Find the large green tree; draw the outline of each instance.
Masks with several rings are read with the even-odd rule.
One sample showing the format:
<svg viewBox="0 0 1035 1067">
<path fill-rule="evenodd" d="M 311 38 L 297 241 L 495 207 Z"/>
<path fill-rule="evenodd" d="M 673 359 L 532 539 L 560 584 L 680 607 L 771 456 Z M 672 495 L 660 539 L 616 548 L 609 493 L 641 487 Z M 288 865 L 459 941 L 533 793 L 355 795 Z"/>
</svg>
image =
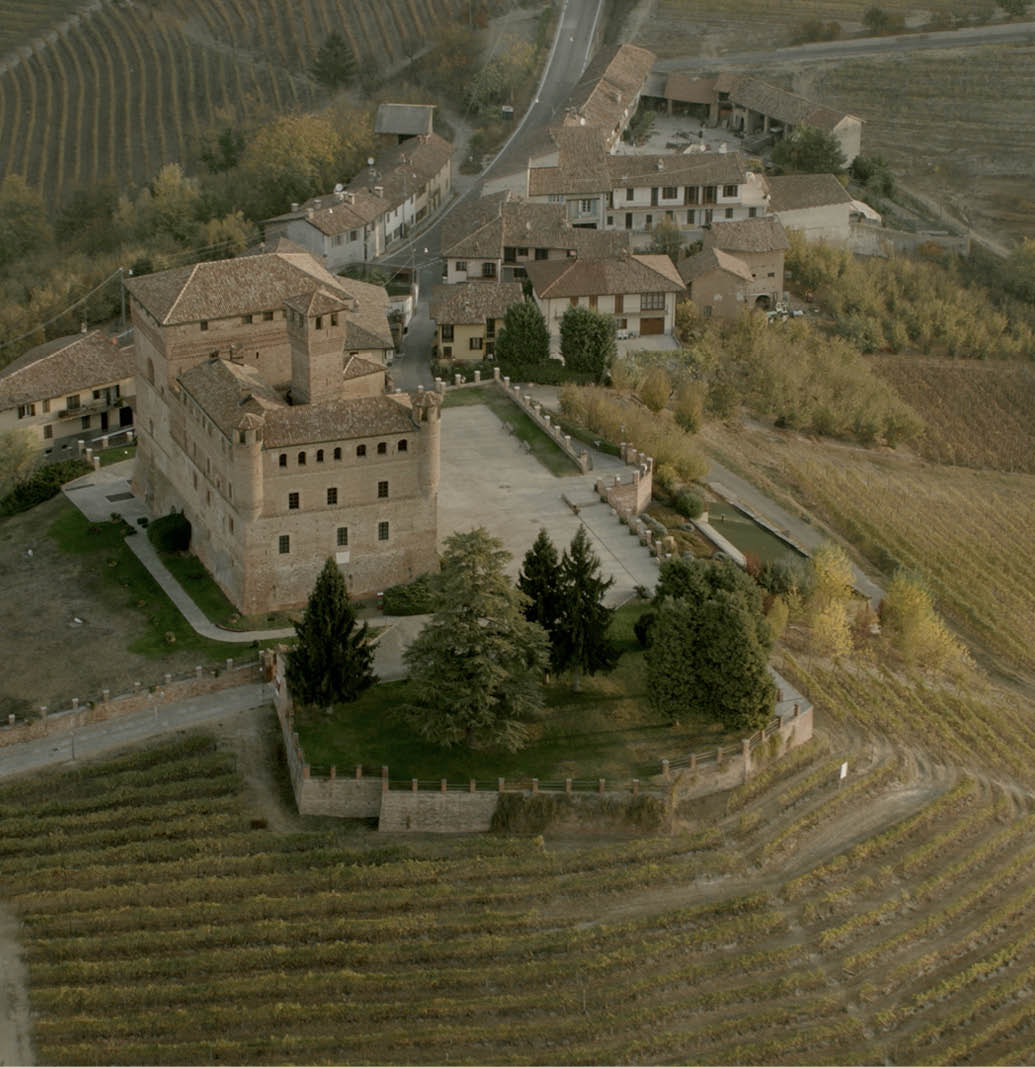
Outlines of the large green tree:
<svg viewBox="0 0 1035 1067">
<path fill-rule="evenodd" d="M 536 304 L 529 300 L 515 303 L 506 310 L 503 322 L 496 339 L 495 352 L 496 359 L 504 369 L 518 369 L 524 366 L 542 364 L 550 359 L 550 336 L 544 317 Z"/>
<path fill-rule="evenodd" d="M 614 578 L 604 580 L 601 576 L 600 562 L 592 548 L 584 526 L 580 526 L 560 563 L 560 612 L 554 632 L 555 657 L 558 668 L 572 672 L 573 690 L 579 691 L 582 675 L 612 670 L 617 663 L 619 651 L 608 634 L 614 609 L 604 606 L 603 599 Z"/>
<path fill-rule="evenodd" d="M 341 33 L 335 29 L 327 36 L 317 52 L 311 69 L 314 78 L 327 89 L 334 89 L 349 84 L 356 74 L 356 60 L 351 48 Z"/>
<path fill-rule="evenodd" d="M 295 625 L 297 642 L 288 655 L 286 677 L 295 699 L 304 704 L 325 706 L 354 700 L 377 679 L 372 670 L 374 653 L 367 624 L 358 625 L 341 572 L 333 558 L 329 558 L 321 571 L 306 607 L 302 620 Z"/>
<path fill-rule="evenodd" d="M 596 382 L 602 381 L 616 354 L 616 331 L 614 318 L 585 307 L 570 307 L 562 316 L 560 330 L 561 354 L 567 367 L 573 370 L 590 374 Z"/>
<path fill-rule="evenodd" d="M 832 134 L 808 125 L 800 125 L 793 129 L 775 145 L 772 155 L 773 162 L 785 170 L 801 173 L 838 173 L 845 170 L 847 162 L 837 138 Z"/>
<path fill-rule="evenodd" d="M 517 583 L 520 590 L 528 599 L 524 612 L 526 619 L 542 626 L 550 639 L 551 651 L 551 667 L 555 670 L 559 669 L 555 655 L 556 644 L 555 635 L 562 608 L 562 596 L 560 562 L 557 550 L 545 529 L 541 529 L 534 543 L 525 555 Z"/>
<path fill-rule="evenodd" d="M 53 234 L 47 219 L 47 211 L 38 192 L 29 186 L 19 174 L 9 174 L 0 185 L 0 270 L 21 258 L 49 247 L 53 240 Z"/>
<path fill-rule="evenodd" d="M 438 745 L 491 745 L 515 752 L 528 742 L 527 722 L 543 707 L 542 682 L 549 656 L 547 635 L 541 626 L 524 618 L 526 599 L 503 570 L 510 558 L 501 541 L 480 528 L 467 532 L 456 532 L 446 539 L 436 586 L 440 608 L 403 655 L 410 675 L 411 700 L 401 709 L 402 716 L 419 735 Z"/>
<path fill-rule="evenodd" d="M 652 629 L 650 644 L 645 652 L 649 700 L 654 710 L 674 722 L 693 715 L 714 719 L 731 729 L 752 729 L 761 726 L 773 712 L 777 690 L 767 668 L 769 645 L 767 624 L 752 614 L 740 594 L 719 588 L 699 604 L 689 599 L 667 599 L 659 606 Z"/>
</svg>

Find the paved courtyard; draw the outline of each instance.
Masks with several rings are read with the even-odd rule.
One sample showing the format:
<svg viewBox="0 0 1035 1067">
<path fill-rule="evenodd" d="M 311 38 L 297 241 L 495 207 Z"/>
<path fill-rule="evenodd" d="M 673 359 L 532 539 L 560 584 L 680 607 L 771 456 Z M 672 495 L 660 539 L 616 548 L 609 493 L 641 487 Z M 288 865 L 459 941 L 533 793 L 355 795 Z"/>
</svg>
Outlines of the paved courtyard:
<svg viewBox="0 0 1035 1067">
<path fill-rule="evenodd" d="M 659 568 L 649 553 L 592 490 L 595 479 L 619 473 L 631 478 L 631 470 L 614 457 L 594 454 L 596 469 L 587 475 L 556 477 L 531 456 L 487 407 L 476 405 L 444 409 L 443 413 L 439 531 L 441 540 L 454 531 L 483 526 L 502 540 L 513 556 L 509 570 L 516 578 L 522 559 L 541 528 L 545 528 L 560 552 L 569 544 L 581 523 L 586 526 L 605 573 L 616 580 L 607 597 L 610 604 L 622 603 L 631 597 L 637 584 L 653 588 Z M 577 516 L 561 494 L 580 507 Z"/>
</svg>

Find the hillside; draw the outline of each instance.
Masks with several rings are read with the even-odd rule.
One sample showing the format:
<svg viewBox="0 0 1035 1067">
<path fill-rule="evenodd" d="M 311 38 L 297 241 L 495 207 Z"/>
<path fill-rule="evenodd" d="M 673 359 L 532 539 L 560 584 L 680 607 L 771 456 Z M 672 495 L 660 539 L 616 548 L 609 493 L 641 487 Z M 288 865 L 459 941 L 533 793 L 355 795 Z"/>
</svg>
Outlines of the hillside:
<svg viewBox="0 0 1035 1067">
<path fill-rule="evenodd" d="M 305 0 L 293 6 L 262 0 L 219 0 L 199 5 L 187 0 L 106 0 L 75 12 L 70 4 L 31 5 L 22 0 L 0 0 L 0 177 L 19 172 L 49 200 L 110 177 L 120 182 L 149 179 L 165 162 L 185 160 L 201 134 L 217 123 L 233 123 L 312 106 L 317 88 L 307 74 L 315 50 L 329 31 L 338 29 L 352 47 L 360 71 L 380 72 L 414 52 L 434 36 L 439 25 L 468 11 L 464 0 Z"/>
</svg>

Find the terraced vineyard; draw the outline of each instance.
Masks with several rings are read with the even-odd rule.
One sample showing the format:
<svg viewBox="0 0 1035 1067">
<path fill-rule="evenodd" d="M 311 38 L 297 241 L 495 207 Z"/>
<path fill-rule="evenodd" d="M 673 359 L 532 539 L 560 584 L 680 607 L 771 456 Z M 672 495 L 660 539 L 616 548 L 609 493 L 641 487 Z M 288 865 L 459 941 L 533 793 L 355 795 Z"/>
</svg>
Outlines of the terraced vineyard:
<svg viewBox="0 0 1035 1067">
<path fill-rule="evenodd" d="M 923 455 L 934 462 L 1000 470 L 1035 473 L 1035 423 L 1031 414 L 1035 409 L 1035 367 L 1030 362 L 874 357 L 869 361 L 878 375 L 887 381 L 925 420 L 926 428 L 919 448 Z"/>
<path fill-rule="evenodd" d="M 1035 523 L 1035 478 L 1029 474 L 1011 474 L 922 465 L 907 457 L 812 441 L 792 436 L 748 431 L 732 433 L 713 423 L 704 432 L 719 454 L 760 484 L 792 498 L 847 538 L 888 577 L 901 565 L 925 575 L 931 584 L 940 610 L 987 650 L 1011 666 L 1035 667 L 1035 559 L 1027 550 Z"/>
<path fill-rule="evenodd" d="M 1034 819 L 1029 795 L 950 770 L 915 751 L 863 743 L 841 731 L 783 760 L 729 797 L 727 814 L 668 836 L 606 845 L 488 837 L 402 844 L 334 829 L 278 834 L 252 826 L 231 755 L 199 735 L 66 774 L 45 776 L 0 788 L 0 897 L 22 921 L 38 1059 L 52 1063 L 375 1062 L 1030 1062 L 1035 1043 L 1035 1008 L 1026 992 L 1035 975 Z M 839 790 L 835 769 L 847 757 L 851 775 Z"/>
<path fill-rule="evenodd" d="M 221 0 L 199 5 L 187 0 L 101 2 L 74 13 L 72 5 L 30 6 L 22 0 L 0 0 L 0 177 L 19 172 L 49 198 L 111 176 L 121 183 L 150 177 L 166 162 L 184 160 L 196 138 L 214 124 L 309 107 L 314 101 L 314 86 L 306 74 L 316 48 L 332 28 L 342 31 L 360 62 L 382 70 L 425 42 L 442 21 L 467 10 L 460 0 L 391 0 L 383 5 L 369 0 L 309 0 L 294 6 L 259 0 Z"/>
</svg>

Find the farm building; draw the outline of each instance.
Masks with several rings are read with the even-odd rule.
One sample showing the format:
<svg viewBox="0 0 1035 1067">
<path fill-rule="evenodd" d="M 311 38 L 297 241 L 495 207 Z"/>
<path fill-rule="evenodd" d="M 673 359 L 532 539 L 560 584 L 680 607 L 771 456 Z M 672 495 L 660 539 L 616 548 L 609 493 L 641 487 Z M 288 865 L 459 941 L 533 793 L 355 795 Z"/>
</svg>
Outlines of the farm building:
<svg viewBox="0 0 1035 1067">
<path fill-rule="evenodd" d="M 795 229 L 803 233 L 807 241 L 822 240 L 842 244 L 849 239 L 851 231 L 852 198 L 833 174 L 800 174 L 769 178 L 772 211 L 779 219 L 785 230 Z"/>
</svg>

